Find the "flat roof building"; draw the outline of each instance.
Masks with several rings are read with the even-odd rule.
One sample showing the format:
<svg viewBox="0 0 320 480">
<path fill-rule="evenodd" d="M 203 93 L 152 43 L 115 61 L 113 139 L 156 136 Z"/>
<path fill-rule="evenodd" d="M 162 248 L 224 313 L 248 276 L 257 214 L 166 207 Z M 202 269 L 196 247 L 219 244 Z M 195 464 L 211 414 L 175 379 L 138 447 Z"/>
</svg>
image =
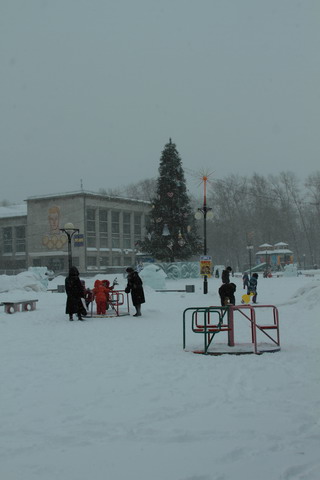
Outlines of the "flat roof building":
<svg viewBox="0 0 320 480">
<path fill-rule="evenodd" d="M 1 233 L 0 266 L 1 273 L 26 269 L 31 266 L 45 266 L 57 273 L 68 271 L 68 243 L 66 234 L 62 230 L 67 223 L 71 223 L 80 231 L 71 238 L 72 263 L 83 273 L 87 272 L 114 271 L 118 267 L 133 265 L 135 261 L 136 244 L 144 238 L 146 219 L 151 207 L 150 202 L 95 193 L 81 190 L 76 192 L 29 197 L 24 205 L 15 205 L 7 207 L 0 207 L 0 227 Z"/>
</svg>

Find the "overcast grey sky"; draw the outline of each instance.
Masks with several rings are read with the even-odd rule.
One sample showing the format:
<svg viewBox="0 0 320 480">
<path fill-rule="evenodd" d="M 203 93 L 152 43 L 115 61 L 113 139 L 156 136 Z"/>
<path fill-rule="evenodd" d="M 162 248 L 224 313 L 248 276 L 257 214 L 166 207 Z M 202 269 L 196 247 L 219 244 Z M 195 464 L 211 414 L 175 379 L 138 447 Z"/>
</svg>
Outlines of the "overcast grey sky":
<svg viewBox="0 0 320 480">
<path fill-rule="evenodd" d="M 114 187 L 157 176 L 161 151 L 170 138 L 176 143 L 185 169 L 214 171 L 217 179 L 233 173 L 249 176 L 254 172 L 264 175 L 290 170 L 303 178 L 319 169 L 320 51 L 320 1 L 314 0 L 0 0 L 0 133 L 1 171 L 0 200 L 21 201 L 29 196 L 78 190 L 82 179 L 85 190 Z M 189 188 L 194 189 L 195 180 L 186 173 Z"/>
</svg>

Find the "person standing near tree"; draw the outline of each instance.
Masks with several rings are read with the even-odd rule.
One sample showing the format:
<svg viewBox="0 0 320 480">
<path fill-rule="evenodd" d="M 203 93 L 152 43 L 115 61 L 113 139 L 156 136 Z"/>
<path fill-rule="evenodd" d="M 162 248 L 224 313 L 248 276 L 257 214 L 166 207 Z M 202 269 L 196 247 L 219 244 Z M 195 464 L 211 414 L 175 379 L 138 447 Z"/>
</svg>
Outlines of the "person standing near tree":
<svg viewBox="0 0 320 480">
<path fill-rule="evenodd" d="M 132 302 L 137 312 L 132 316 L 141 316 L 141 303 L 145 303 L 145 299 L 143 287 L 143 283 L 137 272 L 133 268 L 129 267 L 125 270 L 128 274 L 127 279 L 127 285 L 125 289 L 125 293 L 131 293 Z"/>
</svg>

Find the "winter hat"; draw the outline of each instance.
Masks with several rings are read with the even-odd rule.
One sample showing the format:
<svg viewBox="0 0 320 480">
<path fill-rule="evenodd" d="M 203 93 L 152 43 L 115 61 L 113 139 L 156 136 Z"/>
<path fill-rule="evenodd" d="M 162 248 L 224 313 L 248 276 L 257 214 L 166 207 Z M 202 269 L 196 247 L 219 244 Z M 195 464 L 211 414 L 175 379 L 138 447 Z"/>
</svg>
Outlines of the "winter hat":
<svg viewBox="0 0 320 480">
<path fill-rule="evenodd" d="M 128 267 L 126 270 L 127 273 L 133 273 L 134 271 L 135 270 L 131 267 Z"/>
<path fill-rule="evenodd" d="M 79 272 L 77 268 L 78 267 L 72 266 L 69 271 L 69 276 L 78 276 L 79 274 Z"/>
</svg>

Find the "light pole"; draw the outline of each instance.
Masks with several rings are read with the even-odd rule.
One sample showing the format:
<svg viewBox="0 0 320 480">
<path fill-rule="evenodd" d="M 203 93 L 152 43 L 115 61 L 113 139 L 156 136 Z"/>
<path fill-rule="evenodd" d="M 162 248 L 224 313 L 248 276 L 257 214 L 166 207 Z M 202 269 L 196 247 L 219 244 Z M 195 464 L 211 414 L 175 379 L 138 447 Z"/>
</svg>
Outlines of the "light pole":
<svg viewBox="0 0 320 480">
<path fill-rule="evenodd" d="M 249 266 L 250 276 L 251 278 L 252 265 L 251 252 L 252 254 L 253 247 L 252 245 L 248 245 L 247 248 L 249 255 Z"/>
<path fill-rule="evenodd" d="M 59 230 L 67 235 L 68 241 L 68 261 L 69 271 L 72 266 L 72 252 L 71 241 L 73 237 L 76 233 L 79 233 L 79 229 L 75 228 L 73 224 L 71 223 L 66 223 L 64 227 L 64 228 L 59 229 Z"/>
<path fill-rule="evenodd" d="M 268 264 L 268 252 L 266 249 L 266 253 L 265 258 L 266 262 L 264 263 L 266 263 L 265 272 L 265 276 L 267 279 Z"/>
<path fill-rule="evenodd" d="M 250 276 L 251 278 L 252 268 L 252 256 L 251 258 L 253 247 L 253 242 L 254 232 L 252 231 L 247 233 L 247 248 L 249 256 L 249 268 Z"/>
<path fill-rule="evenodd" d="M 206 224 L 207 218 L 212 219 L 213 215 L 212 208 L 207 207 L 206 196 L 206 185 L 208 178 L 205 174 L 202 178 L 203 183 L 204 187 L 204 192 L 203 205 L 200 209 L 199 207 L 195 215 L 196 220 L 200 220 L 203 216 L 203 255 L 206 256 L 207 254 L 207 226 Z M 207 276 L 205 273 L 204 277 L 203 288 L 203 293 L 207 295 L 208 289 L 208 285 Z"/>
</svg>

